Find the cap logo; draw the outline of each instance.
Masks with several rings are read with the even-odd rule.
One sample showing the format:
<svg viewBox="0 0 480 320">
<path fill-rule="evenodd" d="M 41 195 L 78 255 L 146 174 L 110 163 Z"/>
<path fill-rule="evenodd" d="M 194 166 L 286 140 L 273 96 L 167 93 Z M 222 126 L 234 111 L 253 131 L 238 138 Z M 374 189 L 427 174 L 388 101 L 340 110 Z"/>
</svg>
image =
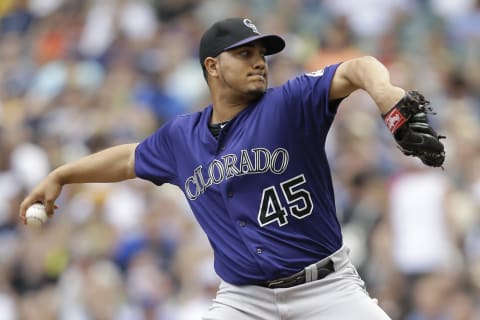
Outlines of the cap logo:
<svg viewBox="0 0 480 320">
<path fill-rule="evenodd" d="M 243 21 L 244 25 L 251 29 L 254 33 L 259 34 L 260 34 L 260 33 L 257 28 L 250 19 L 244 19 Z"/>
</svg>

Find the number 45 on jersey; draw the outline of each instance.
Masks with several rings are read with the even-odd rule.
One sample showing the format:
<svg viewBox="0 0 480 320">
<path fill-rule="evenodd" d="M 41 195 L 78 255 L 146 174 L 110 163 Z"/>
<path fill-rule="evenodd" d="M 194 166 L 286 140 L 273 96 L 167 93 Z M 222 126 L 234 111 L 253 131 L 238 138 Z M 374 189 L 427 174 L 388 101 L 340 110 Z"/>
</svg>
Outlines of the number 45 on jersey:
<svg viewBox="0 0 480 320">
<path fill-rule="evenodd" d="M 302 174 L 283 182 L 278 186 L 271 186 L 263 190 L 261 201 L 258 213 L 258 223 L 263 227 L 276 221 L 280 227 L 288 223 L 288 214 L 298 219 L 302 219 L 310 215 L 313 210 L 313 204 L 310 193 L 310 192 L 301 187 L 306 183 L 305 176 Z M 283 207 L 280 197 L 284 197 L 289 206 Z M 281 189 L 280 193 L 277 189 Z"/>
</svg>

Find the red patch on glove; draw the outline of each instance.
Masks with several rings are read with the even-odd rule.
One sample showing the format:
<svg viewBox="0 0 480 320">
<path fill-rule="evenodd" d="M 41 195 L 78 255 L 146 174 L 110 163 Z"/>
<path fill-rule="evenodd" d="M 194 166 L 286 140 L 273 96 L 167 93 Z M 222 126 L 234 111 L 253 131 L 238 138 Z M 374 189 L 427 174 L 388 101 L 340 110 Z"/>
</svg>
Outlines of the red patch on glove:
<svg viewBox="0 0 480 320">
<path fill-rule="evenodd" d="M 393 108 L 384 118 L 384 121 L 388 129 L 393 133 L 395 133 L 408 119 L 403 116 L 397 108 Z"/>
</svg>

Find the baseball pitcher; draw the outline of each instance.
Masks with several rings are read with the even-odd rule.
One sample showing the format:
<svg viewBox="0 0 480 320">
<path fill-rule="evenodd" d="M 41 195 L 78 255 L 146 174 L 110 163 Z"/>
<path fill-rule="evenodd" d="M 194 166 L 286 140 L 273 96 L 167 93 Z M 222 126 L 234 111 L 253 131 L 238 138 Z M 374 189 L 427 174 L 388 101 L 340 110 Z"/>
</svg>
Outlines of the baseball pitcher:
<svg viewBox="0 0 480 320">
<path fill-rule="evenodd" d="M 348 250 L 343 244 L 340 226 L 336 214 L 331 175 L 325 151 L 325 141 L 341 101 L 356 89 L 364 90 L 372 97 L 403 154 L 419 157 L 428 166 L 441 167 L 446 155 L 441 138 L 428 123 L 429 103 L 419 92 L 408 92 L 391 84 L 387 69 L 374 57 L 363 57 L 329 66 L 322 70 L 300 75 L 275 88 L 268 88 L 269 71 L 265 56 L 280 52 L 285 46 L 284 40 L 276 35 L 262 34 L 251 19 L 233 18 L 217 22 L 204 33 L 199 46 L 199 59 L 213 102 L 201 111 L 176 117 L 140 143 L 116 146 L 55 169 L 25 198 L 20 209 L 20 218 L 25 222 L 25 210 L 35 202 L 43 202 L 49 215 L 53 214 L 55 202 L 64 184 L 94 182 L 113 182 L 139 177 L 158 185 L 169 183 L 179 186 L 183 191 L 200 225 L 208 237 L 215 255 L 214 267 L 222 282 L 205 320 L 301 320 L 390 319 L 368 294 L 362 281 L 349 259 Z"/>
</svg>

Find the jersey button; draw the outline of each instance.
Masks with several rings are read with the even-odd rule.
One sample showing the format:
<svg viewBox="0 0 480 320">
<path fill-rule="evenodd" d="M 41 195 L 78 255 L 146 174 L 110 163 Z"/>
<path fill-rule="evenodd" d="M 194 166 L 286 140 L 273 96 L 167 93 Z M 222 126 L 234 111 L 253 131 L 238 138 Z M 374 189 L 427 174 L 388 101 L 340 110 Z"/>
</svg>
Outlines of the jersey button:
<svg viewBox="0 0 480 320">
<path fill-rule="evenodd" d="M 232 198 L 233 196 L 233 192 L 232 191 L 228 191 L 227 196 L 228 198 Z"/>
<path fill-rule="evenodd" d="M 257 254 L 261 254 L 262 253 L 262 249 L 261 248 L 257 248 L 256 250 Z"/>
<path fill-rule="evenodd" d="M 246 222 L 242 220 L 240 220 L 239 223 L 240 227 L 245 227 L 246 226 Z"/>
</svg>

